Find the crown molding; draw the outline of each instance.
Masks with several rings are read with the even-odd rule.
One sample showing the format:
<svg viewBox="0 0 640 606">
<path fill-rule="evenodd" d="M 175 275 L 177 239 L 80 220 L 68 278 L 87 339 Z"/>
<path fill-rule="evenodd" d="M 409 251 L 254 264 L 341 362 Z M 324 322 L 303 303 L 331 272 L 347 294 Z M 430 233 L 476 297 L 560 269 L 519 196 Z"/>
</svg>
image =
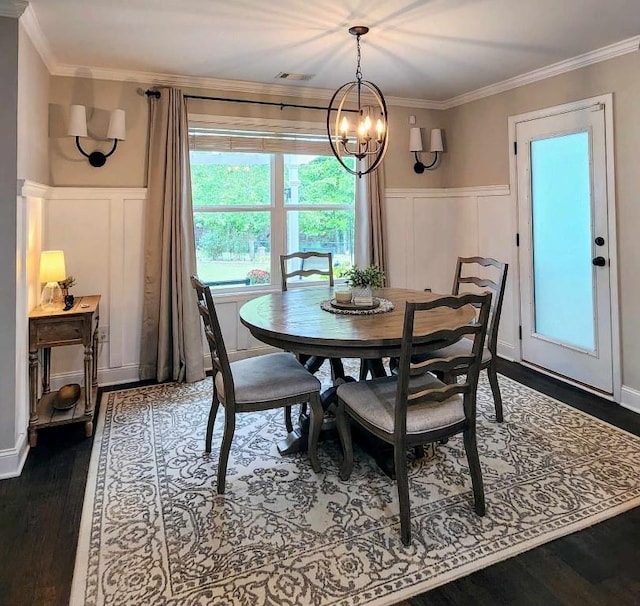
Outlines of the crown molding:
<svg viewBox="0 0 640 606">
<path fill-rule="evenodd" d="M 98 80 L 133 81 L 147 84 L 151 86 L 176 86 L 197 89 L 214 90 L 221 92 L 261 95 L 269 95 L 302 99 L 315 99 L 328 103 L 334 94 L 334 90 L 309 87 L 290 86 L 278 84 L 268 84 L 236 80 L 229 80 L 204 77 L 126 70 L 67 64 L 59 65 L 50 70 L 51 75 L 67 77 L 88 77 Z M 387 105 L 394 106 L 428 109 L 444 109 L 443 102 L 397 97 L 386 97 Z"/>
<path fill-rule="evenodd" d="M 18 19 L 24 12 L 28 7 L 29 2 L 21 0 L 0 0 L 0 17 L 6 17 Z"/>
<path fill-rule="evenodd" d="M 23 26 L 25 31 L 36 49 L 50 74 L 55 70 L 56 63 L 48 40 L 42 30 L 36 15 L 31 6 L 29 5 L 24 12 L 20 21 Z"/>
<path fill-rule="evenodd" d="M 445 100 L 443 109 L 448 109 L 503 92 L 581 68 L 639 50 L 640 46 L 640 36 L 636 36 L 579 56 L 555 63 L 545 67 L 505 80 L 501 82 Z"/>
</svg>

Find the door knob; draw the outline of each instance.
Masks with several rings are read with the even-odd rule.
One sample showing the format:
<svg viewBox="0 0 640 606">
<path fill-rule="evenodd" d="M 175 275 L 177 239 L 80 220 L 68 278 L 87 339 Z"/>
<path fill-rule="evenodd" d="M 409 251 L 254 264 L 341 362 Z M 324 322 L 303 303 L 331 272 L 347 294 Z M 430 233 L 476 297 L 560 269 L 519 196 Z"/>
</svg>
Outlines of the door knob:
<svg viewBox="0 0 640 606">
<path fill-rule="evenodd" d="M 605 258 L 601 256 L 596 256 L 592 261 L 593 265 L 601 267 L 606 265 L 606 260 Z"/>
</svg>

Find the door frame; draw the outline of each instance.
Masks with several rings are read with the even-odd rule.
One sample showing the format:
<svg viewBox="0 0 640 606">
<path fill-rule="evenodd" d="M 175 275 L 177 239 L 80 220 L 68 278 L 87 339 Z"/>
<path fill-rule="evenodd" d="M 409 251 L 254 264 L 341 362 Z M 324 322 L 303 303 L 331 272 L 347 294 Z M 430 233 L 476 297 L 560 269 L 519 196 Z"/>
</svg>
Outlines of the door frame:
<svg viewBox="0 0 640 606">
<path fill-rule="evenodd" d="M 515 152 L 516 128 L 519 123 L 589 108 L 599 104 L 603 106 L 605 126 L 605 149 L 607 190 L 607 219 L 608 225 L 610 277 L 609 281 L 610 293 L 612 355 L 613 394 L 609 395 L 557 374 L 526 362 L 522 360 L 522 342 L 518 337 L 514 350 L 514 361 L 605 398 L 620 403 L 622 386 L 620 320 L 618 278 L 618 246 L 616 225 L 613 104 L 613 94 L 610 93 L 578 101 L 546 108 L 508 117 L 509 167 L 510 188 L 513 200 L 512 225 L 513 232 L 512 259 L 514 292 L 513 301 L 514 334 L 518 336 L 521 324 L 521 300 L 519 254 L 517 235 L 519 231 L 519 211 L 517 165 L 517 157 Z"/>
</svg>

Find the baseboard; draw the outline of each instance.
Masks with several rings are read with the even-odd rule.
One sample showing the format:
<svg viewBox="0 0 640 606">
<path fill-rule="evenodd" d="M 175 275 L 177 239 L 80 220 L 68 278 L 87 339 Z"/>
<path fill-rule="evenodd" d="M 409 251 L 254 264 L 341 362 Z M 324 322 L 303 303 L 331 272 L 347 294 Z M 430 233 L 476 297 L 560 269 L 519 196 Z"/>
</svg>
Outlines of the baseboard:
<svg viewBox="0 0 640 606">
<path fill-rule="evenodd" d="M 26 460 L 27 455 L 29 451 L 29 447 L 27 439 L 27 434 L 24 433 L 19 436 L 16 446 L 11 449 L 0 450 L 0 480 L 19 476 Z"/>
<path fill-rule="evenodd" d="M 498 340 L 497 343 L 497 352 L 498 356 L 509 361 L 516 361 L 515 350 L 515 346 L 512 344 L 504 341 Z"/>
<path fill-rule="evenodd" d="M 98 385 L 103 386 L 116 385 L 124 383 L 129 383 L 139 381 L 139 368 L 137 364 L 114 368 L 98 369 Z M 51 388 L 56 390 L 65 385 L 71 383 L 76 383 L 83 384 L 84 380 L 84 376 L 83 372 L 71 372 L 58 374 L 51 377 Z"/>
<path fill-rule="evenodd" d="M 623 385 L 621 391 L 621 400 L 620 405 L 640 415 L 640 391 Z"/>
</svg>

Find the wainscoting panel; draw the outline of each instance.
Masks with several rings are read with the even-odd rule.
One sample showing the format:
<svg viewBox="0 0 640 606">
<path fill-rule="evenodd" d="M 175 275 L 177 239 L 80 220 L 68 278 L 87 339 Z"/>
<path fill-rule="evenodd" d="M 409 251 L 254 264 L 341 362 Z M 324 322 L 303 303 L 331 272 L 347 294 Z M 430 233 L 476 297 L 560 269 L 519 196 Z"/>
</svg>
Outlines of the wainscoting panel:
<svg viewBox="0 0 640 606">
<path fill-rule="evenodd" d="M 145 189 L 95 188 L 51 188 L 44 202 L 42 249 L 60 248 L 65 251 L 68 272 L 78 280 L 72 291 L 74 295 L 101 293 L 101 325 L 106 331 L 106 340 L 98 345 L 99 381 L 105 385 L 137 380 L 142 306 L 144 211 L 146 193 Z M 386 222 L 389 262 L 388 276 L 391 287 L 430 288 L 435 292 L 449 293 L 457 255 L 475 255 L 492 256 L 511 263 L 511 249 L 513 242 L 512 204 L 508 186 L 456 189 L 391 189 L 386 192 Z M 235 295 L 218 295 L 216 301 L 229 354 L 233 360 L 264 351 L 265 345 L 254 339 L 238 320 L 238 311 L 244 302 L 267 291 L 254 292 Z M 79 347 L 59 348 L 52 357 L 53 387 L 81 379 L 83 349 Z M 515 346 L 513 323 L 513 296 L 509 279 L 500 332 L 500 348 L 504 356 L 511 357 Z"/>
<path fill-rule="evenodd" d="M 388 277 L 391 286 L 421 289 L 428 288 L 437 293 L 450 293 L 457 256 L 489 256 L 510 264 L 499 336 L 499 352 L 506 358 L 513 359 L 516 343 L 515 338 L 514 291 L 513 252 L 515 241 L 513 203 L 508 186 L 444 189 L 389 189 L 386 193 L 385 220 L 389 262 Z"/>
<path fill-rule="evenodd" d="M 67 273 L 74 276 L 77 284 L 70 290 L 76 297 L 85 294 L 100 294 L 100 327 L 104 336 L 98 347 L 99 382 L 103 385 L 138 380 L 142 295 L 144 230 L 143 226 L 145 189 L 98 188 L 52 188 L 44 206 L 43 249 L 64 249 Z M 82 376 L 83 360 L 83 346 L 56 348 L 52 357 L 53 388 L 72 381 L 78 382 Z"/>
</svg>

